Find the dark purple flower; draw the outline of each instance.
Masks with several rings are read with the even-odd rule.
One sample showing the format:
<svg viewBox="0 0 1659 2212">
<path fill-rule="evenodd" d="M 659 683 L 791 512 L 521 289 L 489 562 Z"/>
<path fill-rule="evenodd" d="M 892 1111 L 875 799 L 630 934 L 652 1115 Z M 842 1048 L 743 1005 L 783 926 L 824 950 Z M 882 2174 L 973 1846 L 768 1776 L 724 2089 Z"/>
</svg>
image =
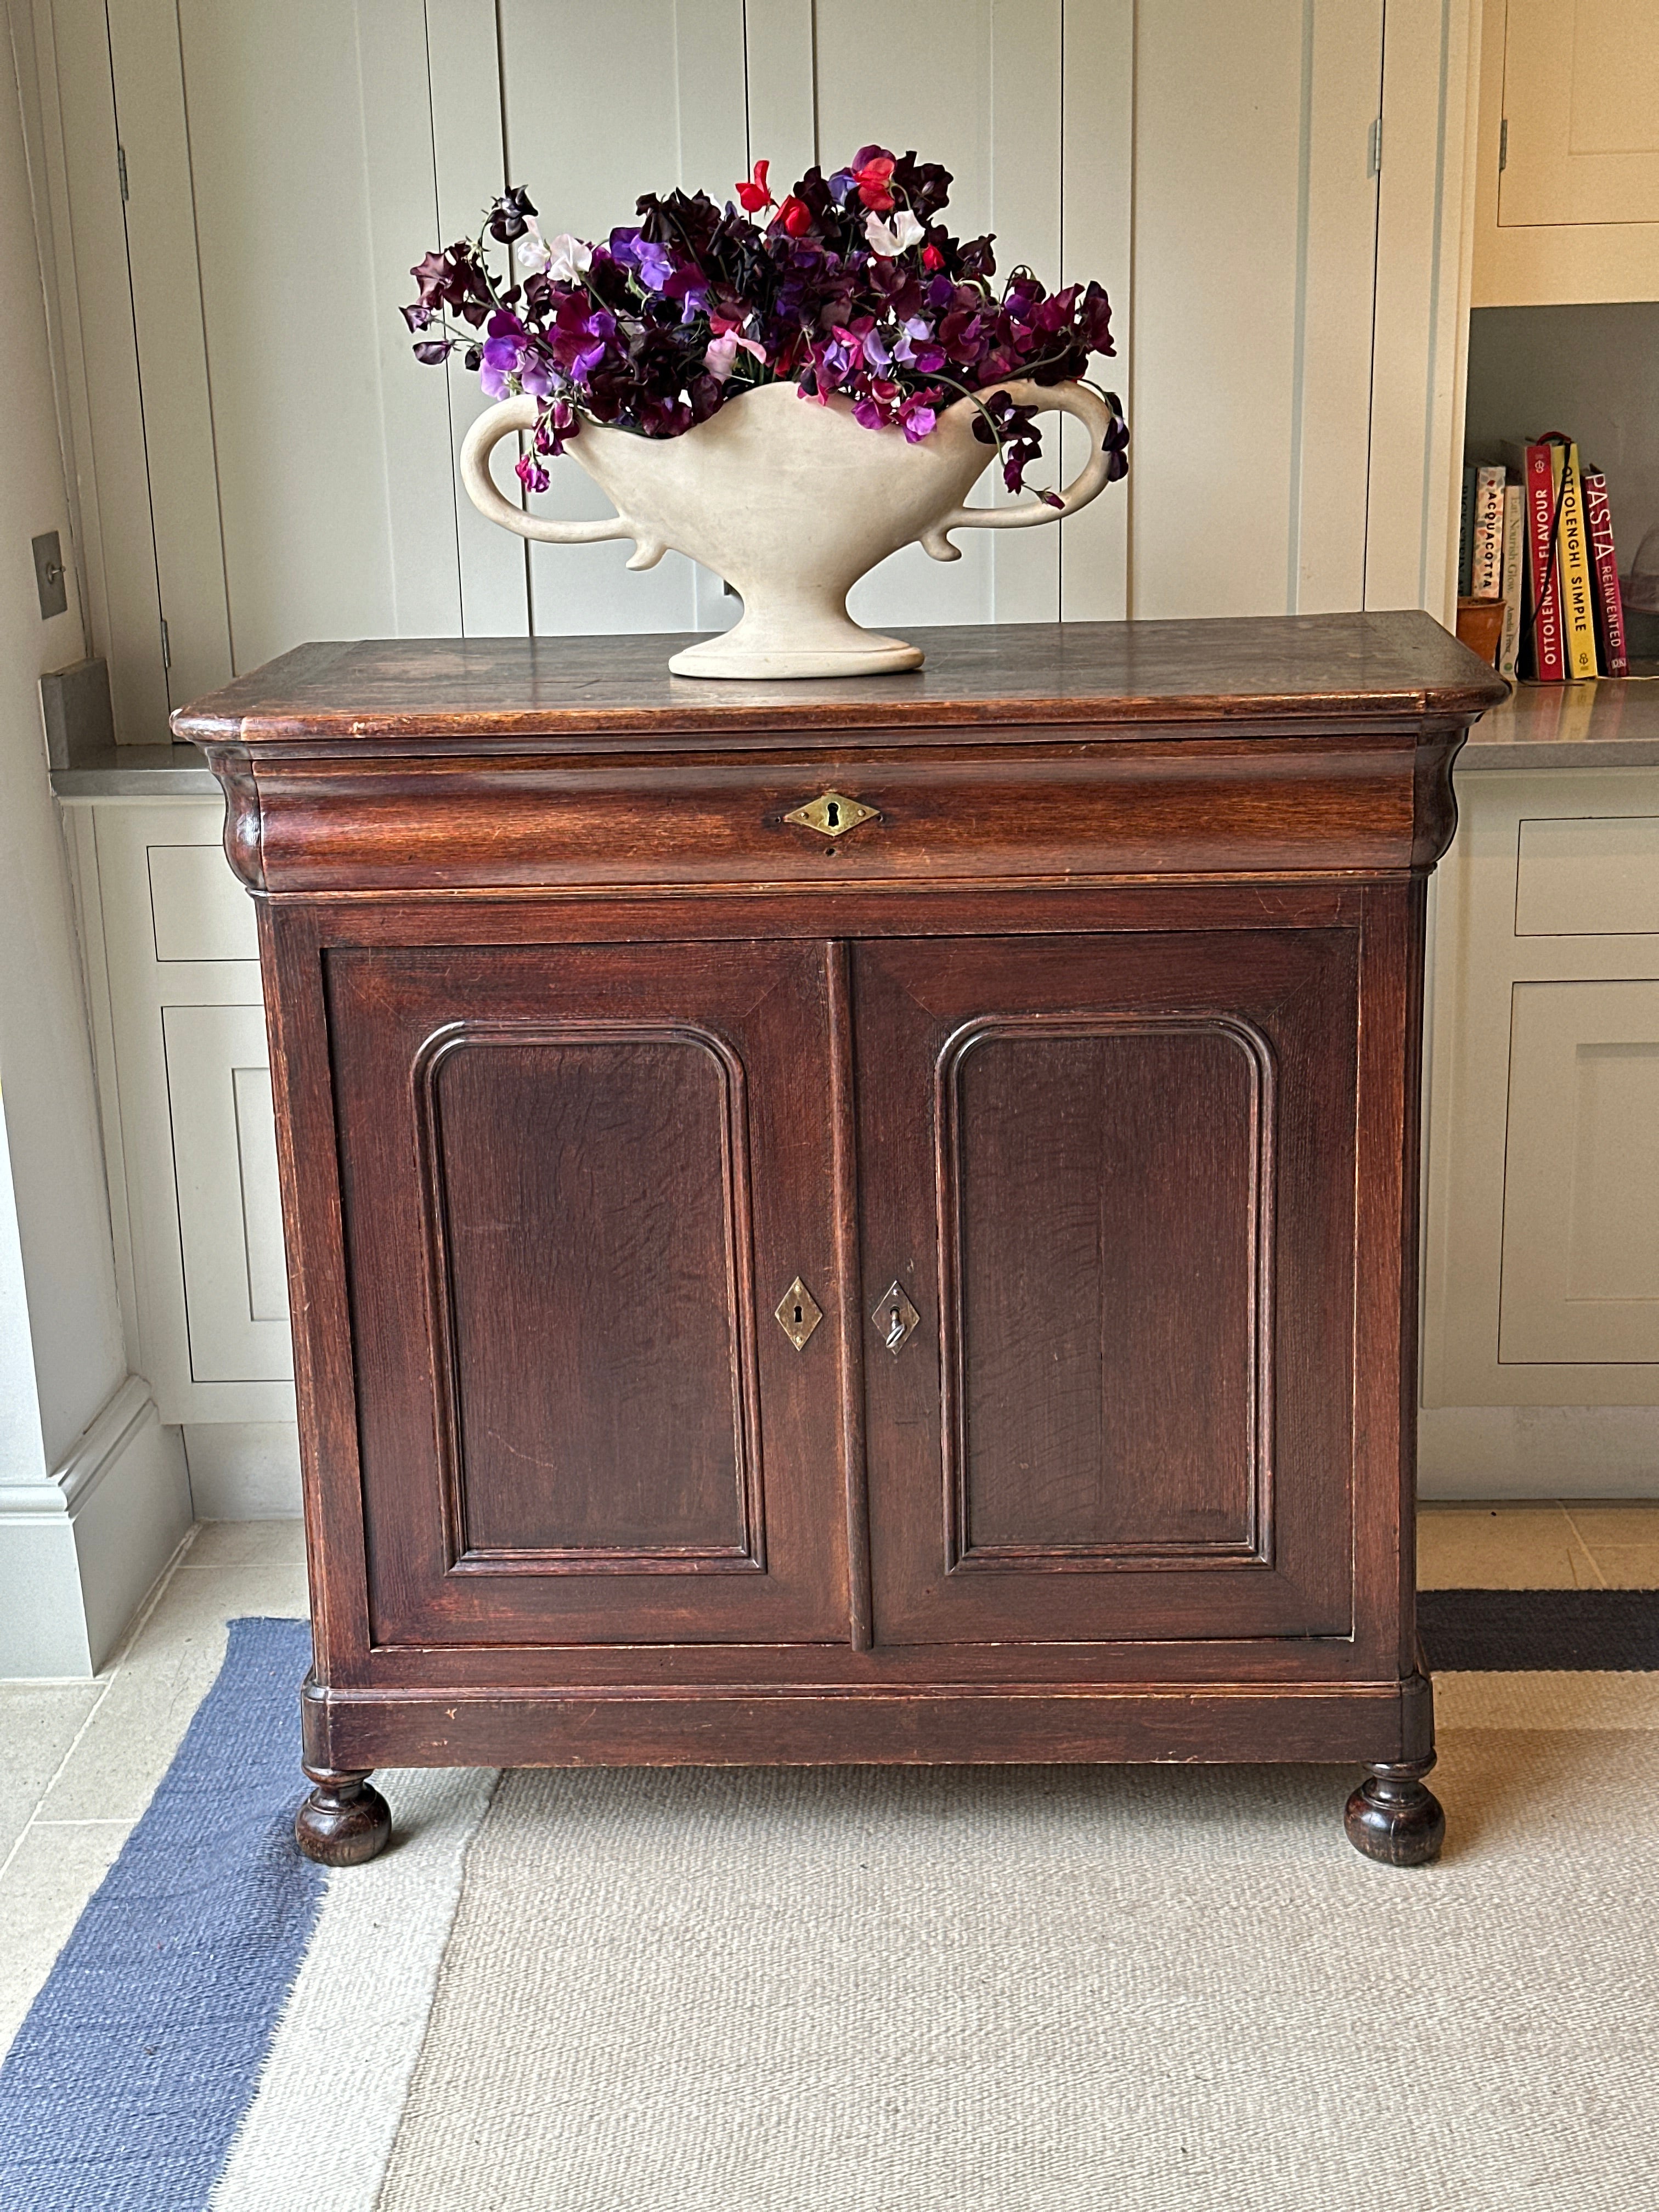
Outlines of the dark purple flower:
<svg viewBox="0 0 1659 2212">
<path fill-rule="evenodd" d="M 528 227 L 527 220 L 538 213 L 523 187 L 510 187 L 492 206 L 487 222 L 489 234 L 501 243 L 511 244 L 525 234 Z"/>
<path fill-rule="evenodd" d="M 1110 305 L 1106 293 L 1097 283 L 1091 281 L 1084 292 L 1079 320 L 1082 342 L 1089 352 L 1111 356 L 1115 351 L 1110 331 Z"/>
<path fill-rule="evenodd" d="M 891 182 L 902 200 L 918 217 L 925 222 L 946 206 L 952 176 L 938 163 L 918 163 L 914 149 L 899 157 L 893 167 Z"/>
<path fill-rule="evenodd" d="M 417 343 L 412 349 L 416 358 L 425 365 L 435 365 L 443 362 L 453 349 L 453 341 L 428 341 Z"/>
<path fill-rule="evenodd" d="M 1107 481 L 1118 481 L 1127 475 L 1129 465 L 1127 456 L 1130 434 L 1115 395 L 1108 394 L 1107 398 L 1114 411 L 1114 419 L 1103 441 L 1103 450 L 1108 453 Z"/>
</svg>

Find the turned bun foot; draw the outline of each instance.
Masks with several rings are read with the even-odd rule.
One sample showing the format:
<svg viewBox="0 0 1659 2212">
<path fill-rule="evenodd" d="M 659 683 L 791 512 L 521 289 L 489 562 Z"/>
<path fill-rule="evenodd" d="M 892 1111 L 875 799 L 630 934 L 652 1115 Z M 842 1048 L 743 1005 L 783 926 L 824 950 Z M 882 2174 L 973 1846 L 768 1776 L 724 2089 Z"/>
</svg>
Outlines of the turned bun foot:
<svg viewBox="0 0 1659 2212">
<path fill-rule="evenodd" d="M 1432 1758 L 1408 1764 L 1378 1764 L 1348 1800 L 1345 1826 L 1350 1841 L 1361 1854 L 1381 1863 L 1400 1867 L 1425 1864 L 1439 1856 L 1446 1826 L 1443 1808 L 1422 1779 L 1436 1763 Z"/>
<path fill-rule="evenodd" d="M 306 1771 L 315 1785 L 295 1817 L 295 1835 L 301 1850 L 312 1859 L 331 1869 L 358 1865 L 375 1856 L 385 1846 L 391 1833 L 391 1816 L 386 1799 L 371 1785 L 367 1774 L 322 1771 L 307 1768 Z"/>
</svg>

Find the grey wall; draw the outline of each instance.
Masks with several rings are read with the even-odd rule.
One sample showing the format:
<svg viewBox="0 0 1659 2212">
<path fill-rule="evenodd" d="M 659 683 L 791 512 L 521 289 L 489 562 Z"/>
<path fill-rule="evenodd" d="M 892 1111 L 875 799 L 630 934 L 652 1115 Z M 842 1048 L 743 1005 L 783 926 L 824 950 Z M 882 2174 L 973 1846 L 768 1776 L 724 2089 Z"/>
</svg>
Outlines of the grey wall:
<svg viewBox="0 0 1659 2212">
<path fill-rule="evenodd" d="M 1504 440 L 1528 438 L 1554 428 L 1577 438 L 1584 463 L 1607 473 L 1620 570 L 1627 573 L 1643 536 L 1659 525 L 1659 302 L 1478 309 L 1470 317 L 1466 457 L 1475 462 L 1498 462 Z"/>
</svg>

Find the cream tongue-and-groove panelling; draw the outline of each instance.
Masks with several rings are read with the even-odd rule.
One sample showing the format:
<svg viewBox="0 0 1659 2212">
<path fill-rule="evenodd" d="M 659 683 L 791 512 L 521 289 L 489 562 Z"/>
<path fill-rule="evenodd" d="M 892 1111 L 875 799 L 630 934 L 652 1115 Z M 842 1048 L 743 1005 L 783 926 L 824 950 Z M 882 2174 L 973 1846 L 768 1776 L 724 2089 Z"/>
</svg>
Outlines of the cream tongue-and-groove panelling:
<svg viewBox="0 0 1659 2212">
<path fill-rule="evenodd" d="M 95 641 L 112 663 L 122 738 L 155 740 L 164 709 L 308 636 L 719 628 L 734 611 L 720 583 L 677 556 L 647 575 L 623 575 L 621 546 L 525 549 L 457 500 L 453 455 L 482 399 L 465 370 L 419 368 L 397 312 L 421 252 L 470 228 L 508 177 L 532 188 L 549 226 L 599 234 L 630 217 L 640 190 L 682 183 L 724 193 L 758 155 L 783 179 L 875 138 L 943 159 L 957 175 L 954 216 L 1053 278 L 1098 276 L 1113 294 L 1122 351 L 1106 378 L 1127 401 L 1135 441 L 1130 482 L 1057 531 L 978 538 L 948 570 L 908 550 L 859 587 L 854 613 L 886 623 L 1228 613 L 1424 604 L 1445 611 L 1461 384 L 1462 194 L 1468 163 L 1468 0 L 984 0 L 897 9 L 866 0 L 10 0 L 52 212 Z M 574 514 L 599 495 L 577 469 L 556 470 L 550 502 Z M 1074 470 L 1068 429 L 1053 439 L 1055 470 Z"/>
</svg>

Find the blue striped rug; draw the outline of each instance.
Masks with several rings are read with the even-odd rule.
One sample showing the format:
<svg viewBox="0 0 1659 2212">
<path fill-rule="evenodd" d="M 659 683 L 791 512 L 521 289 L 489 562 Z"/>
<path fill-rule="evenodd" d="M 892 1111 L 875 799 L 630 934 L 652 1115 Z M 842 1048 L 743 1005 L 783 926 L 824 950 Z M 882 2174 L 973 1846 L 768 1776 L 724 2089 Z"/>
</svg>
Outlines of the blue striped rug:
<svg viewBox="0 0 1659 2212">
<path fill-rule="evenodd" d="M 149 1806 L 81 1917 L 0 2069 L 0 2203 L 11 2212 L 189 2212 L 205 2207 L 246 2109 L 318 1916 L 326 1876 L 297 1850 L 291 1832 L 299 1756 L 296 1686 L 309 1662 L 309 1624 L 290 1619 L 233 1621 L 226 1661 Z"/>
</svg>

